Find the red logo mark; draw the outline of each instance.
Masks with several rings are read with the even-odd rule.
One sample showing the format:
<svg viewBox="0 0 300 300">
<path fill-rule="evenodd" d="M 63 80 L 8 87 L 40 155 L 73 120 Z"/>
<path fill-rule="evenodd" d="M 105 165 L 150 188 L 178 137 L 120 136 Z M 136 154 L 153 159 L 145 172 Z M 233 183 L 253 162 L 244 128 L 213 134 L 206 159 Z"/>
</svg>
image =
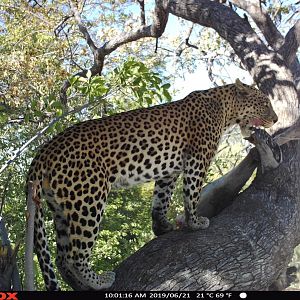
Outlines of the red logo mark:
<svg viewBox="0 0 300 300">
<path fill-rule="evenodd" d="M 17 294 L 16 292 L 14 293 L 6 292 L 8 293 L 2 292 L 0 292 L 0 300 L 18 300 Z"/>
</svg>

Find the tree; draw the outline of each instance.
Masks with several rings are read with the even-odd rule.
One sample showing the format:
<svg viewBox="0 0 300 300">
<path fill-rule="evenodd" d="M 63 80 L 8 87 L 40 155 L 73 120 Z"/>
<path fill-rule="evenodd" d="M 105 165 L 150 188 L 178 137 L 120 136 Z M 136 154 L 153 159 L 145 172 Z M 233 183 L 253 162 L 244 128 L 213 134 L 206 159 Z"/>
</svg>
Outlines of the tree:
<svg viewBox="0 0 300 300">
<path fill-rule="evenodd" d="M 65 26 L 70 26 L 70 32 L 74 33 L 76 24 L 91 52 L 92 60 L 91 66 L 77 72 L 77 76 L 91 78 L 106 73 L 104 67 L 113 65 L 112 54 L 121 51 L 131 43 L 140 40 L 138 45 L 144 47 L 147 36 L 156 39 L 156 50 L 162 51 L 159 45 L 165 31 L 170 14 L 202 26 L 212 28 L 222 38 L 223 48 L 228 43 L 243 67 L 248 71 L 259 88 L 269 96 L 279 117 L 279 121 L 273 131 L 282 132 L 281 138 L 287 143 L 282 142 L 283 162 L 278 168 L 262 175 L 228 207 L 220 213 L 213 208 L 209 214 L 218 214 L 212 220 L 212 225 L 208 230 L 191 233 L 175 232 L 156 239 L 138 252 L 118 269 L 118 277 L 124 280 L 129 265 L 132 269 L 132 262 L 141 260 L 141 264 L 135 264 L 136 271 L 124 281 L 125 287 L 118 279 L 114 288 L 141 289 L 240 289 L 267 289 L 285 269 L 291 257 L 294 248 L 299 242 L 299 171 L 297 167 L 299 159 L 299 145 L 297 141 L 291 141 L 299 136 L 299 110 L 300 69 L 297 53 L 300 39 L 299 34 L 299 20 L 294 22 L 284 37 L 275 24 L 289 7 L 274 7 L 261 1 L 234 0 L 230 2 L 202 0 L 156 0 L 153 16 L 152 24 L 148 25 L 145 16 L 145 1 L 138 1 L 141 9 L 141 25 L 135 30 L 131 23 L 126 25 L 127 32 L 121 36 L 113 38 L 105 35 L 106 41 L 102 46 L 98 46 L 87 24 L 91 23 L 95 24 L 100 20 L 82 19 L 86 15 L 84 3 L 70 1 L 63 11 L 67 11 L 63 17 L 59 29 Z M 58 109 L 65 110 L 67 106 L 79 105 L 68 94 L 73 81 L 68 78 L 61 87 L 60 96 L 62 107 L 57 103 Z M 240 167 L 241 172 L 246 174 L 245 165 L 253 169 L 255 165 L 249 156 Z M 107 2 L 99 3 L 95 2 L 93 7 L 97 9 Z M 194 49 L 189 41 L 190 33 L 185 43 L 187 47 Z M 174 256 L 183 262 L 173 265 Z M 78 56 L 71 52 L 70 62 Z M 205 262 L 198 257 L 206 257 Z M 149 257 L 146 262 L 141 257 Z M 234 274 L 242 274 L 238 279 Z M 222 260 L 224 264 L 215 265 Z M 187 244 L 192 251 L 187 251 Z M 31 13 L 36 12 L 30 7 Z"/>
</svg>

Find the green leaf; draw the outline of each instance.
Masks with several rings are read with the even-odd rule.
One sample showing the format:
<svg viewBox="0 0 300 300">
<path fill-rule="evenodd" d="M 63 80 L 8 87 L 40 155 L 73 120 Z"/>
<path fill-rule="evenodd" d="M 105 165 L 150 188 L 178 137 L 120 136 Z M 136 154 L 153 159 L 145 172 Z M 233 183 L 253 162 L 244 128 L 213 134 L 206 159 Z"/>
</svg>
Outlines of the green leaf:
<svg viewBox="0 0 300 300">
<path fill-rule="evenodd" d="M 37 102 L 38 104 L 37 100 L 32 100 L 31 103 L 31 107 L 34 111 L 37 107 Z"/>
<path fill-rule="evenodd" d="M 96 76 L 91 79 L 91 84 L 97 84 L 104 85 L 105 81 L 105 79 L 100 76 Z"/>
<path fill-rule="evenodd" d="M 69 78 L 69 81 L 72 87 L 74 85 L 79 81 L 79 76 L 73 76 Z"/>
<path fill-rule="evenodd" d="M 135 79 L 132 83 L 132 85 L 136 85 L 135 86 L 139 85 L 139 84 L 141 81 L 141 77 L 139 77 Z"/>
<path fill-rule="evenodd" d="M 172 99 L 172 98 L 170 94 L 167 90 L 163 90 L 163 94 L 167 101 L 171 101 Z"/>
<path fill-rule="evenodd" d="M 29 122 L 30 118 L 30 115 L 29 114 L 25 114 L 25 118 L 24 116 L 25 122 Z"/>
<path fill-rule="evenodd" d="M 150 106 L 153 104 L 153 101 L 151 97 L 147 96 L 146 95 L 145 99 L 149 107 Z"/>
<path fill-rule="evenodd" d="M 171 83 L 168 83 L 164 84 L 160 87 L 163 89 L 169 89 L 171 85 L 169 84 Z"/>
<path fill-rule="evenodd" d="M 63 107 L 61 102 L 59 101 L 55 101 L 51 103 L 51 107 L 55 109 L 62 109 Z"/>
</svg>

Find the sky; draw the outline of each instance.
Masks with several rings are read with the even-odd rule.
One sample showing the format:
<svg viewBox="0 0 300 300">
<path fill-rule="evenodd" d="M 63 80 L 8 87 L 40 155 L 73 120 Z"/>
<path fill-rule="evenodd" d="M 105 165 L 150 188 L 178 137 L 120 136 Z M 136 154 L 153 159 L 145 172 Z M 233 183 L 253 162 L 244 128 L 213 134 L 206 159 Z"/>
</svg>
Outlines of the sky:
<svg viewBox="0 0 300 300">
<path fill-rule="evenodd" d="M 184 78 L 176 75 L 178 71 L 176 69 L 174 64 L 170 63 L 167 65 L 168 73 L 175 74 L 173 79 L 174 81 L 171 86 L 176 90 L 176 99 L 180 99 L 184 97 L 191 92 L 195 90 L 203 90 L 215 87 L 209 78 L 207 70 L 207 66 L 205 62 L 201 62 L 203 63 L 199 63 L 194 72 L 185 71 Z M 249 73 L 231 64 L 225 67 L 227 68 L 214 66 L 213 72 L 217 74 L 225 81 L 229 84 L 234 82 L 238 78 L 243 82 L 247 84 L 252 84 L 253 81 Z M 170 15 L 168 23 L 164 34 L 168 35 L 170 37 L 177 37 L 178 33 L 182 32 L 182 24 L 180 24 L 177 17 Z M 193 33 L 197 34 L 197 30 L 200 30 L 200 26 L 194 27 Z M 191 40 L 193 40 L 193 36 L 191 36 Z"/>
<path fill-rule="evenodd" d="M 204 63 L 198 66 L 195 72 L 191 73 L 185 73 L 185 79 L 179 78 L 181 77 L 176 77 L 174 83 L 174 88 L 179 91 L 176 94 L 176 98 L 180 99 L 182 98 L 191 92 L 195 90 L 203 90 L 208 89 L 214 87 L 212 82 L 210 80 L 207 73 L 205 64 Z M 227 66 L 227 73 L 221 68 L 219 72 L 222 78 L 226 78 L 226 83 L 234 83 L 237 78 L 238 78 L 243 82 L 247 84 L 252 84 L 253 82 L 251 77 L 248 72 L 242 70 L 234 66 Z M 229 76 L 230 73 L 230 78 Z"/>
</svg>

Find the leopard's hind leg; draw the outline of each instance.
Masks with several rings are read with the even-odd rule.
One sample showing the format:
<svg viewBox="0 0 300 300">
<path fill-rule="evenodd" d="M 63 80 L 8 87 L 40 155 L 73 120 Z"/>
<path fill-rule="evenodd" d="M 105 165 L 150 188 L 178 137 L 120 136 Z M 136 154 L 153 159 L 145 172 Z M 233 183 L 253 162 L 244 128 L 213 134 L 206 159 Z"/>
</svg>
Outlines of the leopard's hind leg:
<svg viewBox="0 0 300 300">
<path fill-rule="evenodd" d="M 99 227 L 105 206 L 107 197 L 111 187 L 109 180 L 104 175 L 98 174 L 86 185 L 83 180 L 71 189 L 66 186 L 60 186 L 57 190 L 53 192 L 53 197 L 50 197 L 48 192 L 47 202 L 52 210 L 55 221 L 55 226 L 57 237 L 57 255 L 56 264 L 64 280 L 75 290 L 99 290 L 108 288 L 113 284 L 115 277 L 114 272 L 106 272 L 100 275 L 94 272 L 91 268 L 89 262 L 92 250 L 99 231 Z"/>
</svg>

